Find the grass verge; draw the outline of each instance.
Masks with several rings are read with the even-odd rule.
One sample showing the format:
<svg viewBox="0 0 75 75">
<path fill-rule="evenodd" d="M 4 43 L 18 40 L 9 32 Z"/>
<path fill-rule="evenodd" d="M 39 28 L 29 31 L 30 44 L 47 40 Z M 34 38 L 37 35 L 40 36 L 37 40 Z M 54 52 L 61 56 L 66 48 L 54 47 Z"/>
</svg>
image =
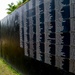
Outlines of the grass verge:
<svg viewBox="0 0 75 75">
<path fill-rule="evenodd" d="M 11 67 L 11 66 L 6 63 L 6 61 L 1 58 L 0 59 L 0 75 L 22 75 Z"/>
</svg>

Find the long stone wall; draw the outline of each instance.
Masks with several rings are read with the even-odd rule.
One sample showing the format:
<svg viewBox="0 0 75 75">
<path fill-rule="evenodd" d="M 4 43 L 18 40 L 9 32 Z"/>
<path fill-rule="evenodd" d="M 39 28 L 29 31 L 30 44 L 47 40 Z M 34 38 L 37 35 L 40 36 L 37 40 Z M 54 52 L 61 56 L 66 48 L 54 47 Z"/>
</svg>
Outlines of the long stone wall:
<svg viewBox="0 0 75 75">
<path fill-rule="evenodd" d="M 13 62 L 15 57 L 16 60 L 17 58 L 15 56 L 13 57 L 12 56 L 16 49 L 19 51 L 22 50 L 24 50 L 24 55 L 34 59 L 37 60 L 41 61 L 47 64 L 52 65 L 61 69 L 66 70 L 64 71 L 75 73 L 75 17 L 75 0 L 30 0 L 30 1 L 16 10 L 14 12 L 3 19 L 1 21 L 1 32 L 2 36 L 1 42 L 2 40 L 2 45 L 4 46 L 1 52 L 2 52 L 3 57 L 8 59 L 8 52 L 4 49 L 8 47 L 13 47 L 10 50 L 6 49 L 9 51 L 10 55 L 9 55 L 12 59 Z M 5 57 L 4 53 L 7 53 Z M 10 40 L 10 45 L 8 44 L 9 42 Z M 15 48 L 14 45 L 17 45 Z M 13 51 L 11 54 L 11 50 Z M 14 41 L 18 40 L 17 41 L 17 42 Z M 17 54 L 18 56 L 20 55 L 18 54 Z M 12 43 L 13 41 L 13 45 Z"/>
</svg>

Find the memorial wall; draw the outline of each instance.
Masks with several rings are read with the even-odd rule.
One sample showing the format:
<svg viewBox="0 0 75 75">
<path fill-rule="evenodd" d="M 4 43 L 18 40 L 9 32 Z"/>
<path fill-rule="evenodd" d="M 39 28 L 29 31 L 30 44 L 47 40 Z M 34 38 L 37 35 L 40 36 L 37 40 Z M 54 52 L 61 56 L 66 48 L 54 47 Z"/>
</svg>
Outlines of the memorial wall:
<svg viewBox="0 0 75 75">
<path fill-rule="evenodd" d="M 19 25 L 20 43 L 19 43 L 21 48 L 24 48 L 24 55 L 43 62 L 47 64 L 49 64 L 64 70 L 70 72 L 75 73 L 75 0 L 30 0 L 30 1 L 22 6 L 16 10 L 11 14 L 5 18 L 1 21 L 1 24 L 5 24 L 7 23 L 12 26 L 13 22 L 16 27 Z M 8 21 L 10 17 L 10 22 L 8 22 Z M 17 29 L 13 29 L 16 31 L 17 31 Z"/>
</svg>

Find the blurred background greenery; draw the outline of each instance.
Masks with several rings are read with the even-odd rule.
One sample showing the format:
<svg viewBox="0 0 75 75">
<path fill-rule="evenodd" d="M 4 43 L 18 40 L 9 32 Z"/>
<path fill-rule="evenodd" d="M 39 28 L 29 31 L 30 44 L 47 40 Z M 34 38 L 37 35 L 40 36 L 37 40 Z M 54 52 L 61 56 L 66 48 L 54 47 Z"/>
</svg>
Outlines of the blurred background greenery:
<svg viewBox="0 0 75 75">
<path fill-rule="evenodd" d="M 13 2 L 10 4 L 8 4 L 8 8 L 6 8 L 7 12 L 7 14 L 10 14 L 16 9 L 23 4 L 24 4 L 30 0 L 18 0 L 16 6 Z"/>
</svg>

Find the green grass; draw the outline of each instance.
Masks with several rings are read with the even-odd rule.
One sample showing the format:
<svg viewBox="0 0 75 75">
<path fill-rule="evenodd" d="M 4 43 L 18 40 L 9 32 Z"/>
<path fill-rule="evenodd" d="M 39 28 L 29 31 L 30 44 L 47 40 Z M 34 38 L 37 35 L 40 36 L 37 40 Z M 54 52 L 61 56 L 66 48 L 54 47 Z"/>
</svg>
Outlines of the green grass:
<svg viewBox="0 0 75 75">
<path fill-rule="evenodd" d="M 0 59 L 0 75 L 22 75 L 20 73 L 16 71 L 9 65 L 1 58 Z"/>
</svg>

